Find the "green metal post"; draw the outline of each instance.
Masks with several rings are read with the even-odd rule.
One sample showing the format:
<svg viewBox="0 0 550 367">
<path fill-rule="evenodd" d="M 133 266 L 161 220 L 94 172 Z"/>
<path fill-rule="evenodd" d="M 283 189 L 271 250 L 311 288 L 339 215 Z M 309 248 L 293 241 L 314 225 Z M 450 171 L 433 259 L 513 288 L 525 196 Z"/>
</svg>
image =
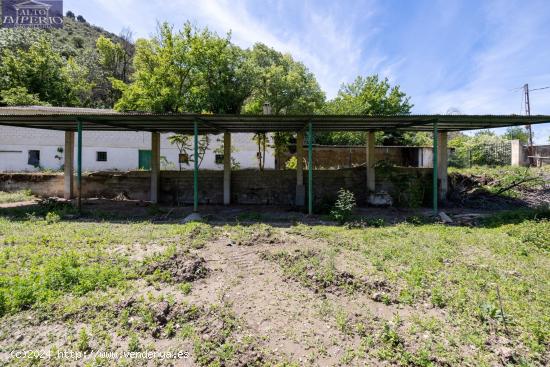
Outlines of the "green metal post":
<svg viewBox="0 0 550 367">
<path fill-rule="evenodd" d="M 433 210 L 435 216 L 438 212 L 438 131 L 437 122 L 434 122 L 433 127 Z"/>
<path fill-rule="evenodd" d="M 78 189 L 77 206 L 79 212 L 81 212 L 82 188 L 82 123 L 79 119 L 77 122 L 77 185 Z"/>
<path fill-rule="evenodd" d="M 312 152 L 313 130 L 313 125 L 310 121 L 308 128 L 308 211 L 309 215 L 313 215 L 313 157 Z"/>
<path fill-rule="evenodd" d="M 198 123 L 196 119 L 194 122 L 194 177 L 193 175 L 194 183 L 194 212 L 198 212 Z"/>
</svg>

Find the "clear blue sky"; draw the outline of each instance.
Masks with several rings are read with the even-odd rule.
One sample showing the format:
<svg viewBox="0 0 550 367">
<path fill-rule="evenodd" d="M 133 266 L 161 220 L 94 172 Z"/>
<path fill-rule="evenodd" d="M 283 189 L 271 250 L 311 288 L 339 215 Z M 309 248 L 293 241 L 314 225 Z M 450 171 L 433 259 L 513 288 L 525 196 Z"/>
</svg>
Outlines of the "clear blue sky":
<svg viewBox="0 0 550 367">
<path fill-rule="evenodd" d="M 64 8 L 82 15 L 90 22 L 117 34 L 124 27 L 131 27 L 136 37 L 147 37 L 154 33 L 158 21 L 167 21 L 180 27 L 187 19 L 199 26 L 206 26 L 221 34 L 231 31 L 233 41 L 244 48 L 260 41 L 281 51 L 289 52 L 313 71 L 329 98 L 334 97 L 341 83 L 350 82 L 358 75 L 378 74 L 401 86 L 414 102 L 413 113 L 445 113 L 452 108 L 466 114 L 522 114 L 522 92 L 519 88 L 527 82 L 531 88 L 550 86 L 550 2 L 546 0 L 515 1 L 419 0 L 334 0 L 328 1 L 272 0 L 258 1 L 236 0 L 64 0 Z M 550 88 L 531 93 L 531 114 L 550 114 Z M 535 127 L 535 138 L 538 143 L 548 142 L 550 124 Z"/>
</svg>

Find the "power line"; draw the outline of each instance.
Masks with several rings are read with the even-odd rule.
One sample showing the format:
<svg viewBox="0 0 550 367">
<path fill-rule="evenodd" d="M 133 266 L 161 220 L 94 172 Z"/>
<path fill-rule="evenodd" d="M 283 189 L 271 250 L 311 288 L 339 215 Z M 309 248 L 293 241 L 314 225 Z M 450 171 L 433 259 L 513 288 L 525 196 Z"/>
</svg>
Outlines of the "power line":
<svg viewBox="0 0 550 367">
<path fill-rule="evenodd" d="M 545 86 L 547 87 L 536 88 L 534 89 L 530 89 L 530 91 L 535 91 L 539 90 L 550 89 L 550 86 Z"/>
</svg>

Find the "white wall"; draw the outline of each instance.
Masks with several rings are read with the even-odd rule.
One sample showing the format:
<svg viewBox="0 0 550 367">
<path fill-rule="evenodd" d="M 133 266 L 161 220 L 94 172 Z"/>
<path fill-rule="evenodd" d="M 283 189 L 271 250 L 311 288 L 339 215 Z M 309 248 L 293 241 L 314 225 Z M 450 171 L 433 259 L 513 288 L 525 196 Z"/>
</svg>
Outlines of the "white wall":
<svg viewBox="0 0 550 367">
<path fill-rule="evenodd" d="M 64 148 L 64 133 L 56 131 L 7 127 L 0 126 L 0 172 L 27 171 L 36 171 L 40 169 L 27 164 L 29 150 L 40 150 L 40 168 L 57 170 L 61 168 L 63 161 L 55 158 L 56 155 L 65 156 L 56 150 L 60 147 Z M 138 169 L 139 157 L 139 150 L 149 150 L 151 146 L 151 134 L 146 132 L 89 132 L 83 131 L 83 171 L 113 170 L 133 170 Z M 241 168 L 257 168 L 256 145 L 252 140 L 252 134 L 240 134 L 232 134 L 232 145 L 235 151 L 231 154 L 239 163 Z M 178 169 L 178 149 L 168 142 L 168 137 L 173 134 L 161 134 L 161 157 L 165 157 L 169 161 L 168 165 L 161 161 L 162 169 Z M 210 147 L 206 153 L 200 168 L 205 169 L 223 169 L 223 166 L 215 163 L 215 149 L 222 145 L 223 135 L 211 135 L 210 140 Z M 266 168 L 275 168 L 273 150 L 268 148 L 266 155 Z M 107 151 L 107 162 L 96 161 L 96 151 Z M 182 165 L 182 169 L 193 169 L 193 165 Z M 191 150 L 187 153 L 192 156 Z"/>
</svg>

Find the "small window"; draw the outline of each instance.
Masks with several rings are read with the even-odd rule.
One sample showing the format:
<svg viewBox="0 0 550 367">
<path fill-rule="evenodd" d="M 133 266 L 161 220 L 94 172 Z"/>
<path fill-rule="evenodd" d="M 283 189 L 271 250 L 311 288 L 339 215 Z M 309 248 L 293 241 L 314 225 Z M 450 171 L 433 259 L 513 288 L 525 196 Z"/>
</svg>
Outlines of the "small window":
<svg viewBox="0 0 550 367">
<path fill-rule="evenodd" d="M 38 167 L 40 164 L 40 150 L 29 150 L 28 153 L 28 164 L 34 166 L 34 167 Z"/>
<path fill-rule="evenodd" d="M 215 157 L 215 163 L 218 164 L 223 164 L 224 162 L 224 154 L 216 154 Z"/>
<path fill-rule="evenodd" d="M 95 153 L 97 153 L 96 160 L 100 162 L 106 162 L 107 160 L 107 152 L 101 151 L 99 151 Z"/>
</svg>

